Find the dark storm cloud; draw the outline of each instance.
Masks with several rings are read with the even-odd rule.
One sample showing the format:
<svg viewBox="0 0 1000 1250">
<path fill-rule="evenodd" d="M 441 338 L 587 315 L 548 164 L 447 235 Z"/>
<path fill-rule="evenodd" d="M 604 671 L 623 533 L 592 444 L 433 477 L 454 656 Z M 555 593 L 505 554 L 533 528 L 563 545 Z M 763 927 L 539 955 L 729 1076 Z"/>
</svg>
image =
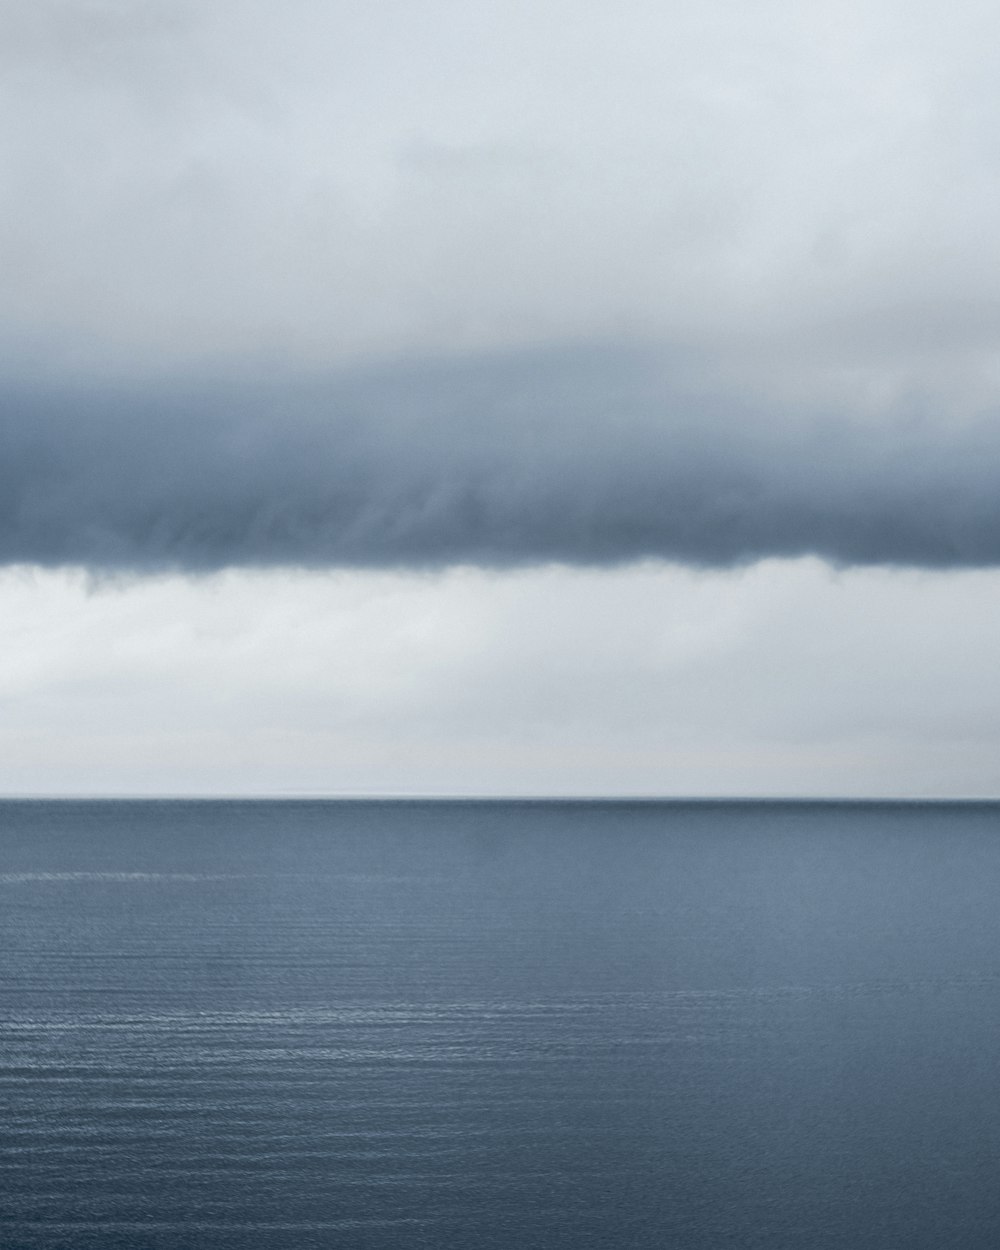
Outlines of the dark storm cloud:
<svg viewBox="0 0 1000 1250">
<path fill-rule="evenodd" d="M 6 385 L 0 418 L 0 562 L 136 571 L 217 569 L 229 566 L 436 567 L 460 562 L 499 567 L 550 562 L 603 565 L 652 557 L 718 567 L 770 557 L 812 554 L 842 563 L 966 566 L 1000 564 L 1000 422 L 983 421 L 955 433 L 917 413 L 899 413 L 866 423 L 829 414 L 777 414 L 756 409 L 750 401 L 687 383 L 666 363 L 632 352 L 572 350 L 403 365 L 317 377 L 116 384 Z"/>
</svg>

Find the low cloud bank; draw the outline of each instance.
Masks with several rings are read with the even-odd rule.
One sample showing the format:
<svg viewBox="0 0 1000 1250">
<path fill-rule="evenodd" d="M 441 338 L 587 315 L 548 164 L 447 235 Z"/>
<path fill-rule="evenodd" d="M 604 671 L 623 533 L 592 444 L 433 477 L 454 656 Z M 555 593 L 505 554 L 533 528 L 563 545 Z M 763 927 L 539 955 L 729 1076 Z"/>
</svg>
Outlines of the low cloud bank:
<svg viewBox="0 0 1000 1250">
<path fill-rule="evenodd" d="M 313 378 L 280 376 L 123 383 L 7 384 L 0 396 L 0 564 L 77 565 L 105 571 L 207 571 L 236 566 L 431 568 L 462 563 L 499 568 L 550 562 L 605 566 L 653 557 L 716 568 L 773 557 L 815 555 L 837 563 L 965 567 L 1000 564 L 1000 421 L 984 419 L 957 429 L 909 412 L 867 422 L 838 415 L 765 412 L 740 396 L 685 384 L 664 362 L 634 352 L 576 349 L 391 365 Z"/>
</svg>

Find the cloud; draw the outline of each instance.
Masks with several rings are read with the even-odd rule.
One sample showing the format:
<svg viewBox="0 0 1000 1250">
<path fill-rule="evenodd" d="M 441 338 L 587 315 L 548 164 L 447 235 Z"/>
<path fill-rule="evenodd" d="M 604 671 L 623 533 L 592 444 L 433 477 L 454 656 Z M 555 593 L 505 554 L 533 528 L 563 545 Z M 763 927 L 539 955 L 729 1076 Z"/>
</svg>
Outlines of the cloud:
<svg viewBox="0 0 1000 1250">
<path fill-rule="evenodd" d="M 649 565 L 623 570 L 531 569 L 498 577 L 468 568 L 434 576 L 347 572 L 324 576 L 236 571 L 210 578 L 162 577 L 104 585 L 96 594 L 77 573 L 0 571 L 1 791 L 8 793 L 446 793 L 987 795 L 1000 793 L 1000 670 L 995 661 L 996 572 L 933 573 L 873 570 L 834 571 L 807 560 L 765 562 L 737 573 L 709 573 Z"/>
<path fill-rule="evenodd" d="M 243 566 L 502 567 L 549 562 L 612 564 L 653 557 L 712 566 L 812 553 L 836 562 L 982 566 L 997 562 L 996 421 L 1000 384 L 995 347 L 1000 251 L 994 220 L 1000 157 L 993 121 L 999 22 L 997 7 L 969 0 L 942 22 L 897 0 L 849 1 L 830 13 L 779 0 L 686 4 L 428 0 L 427 4 L 160 0 L 44 0 L 0 6 L 0 269 L 0 490 L 0 561 L 142 570 Z M 257 361 L 211 374 L 205 360 Z"/>
<path fill-rule="evenodd" d="M 7 384 L 0 419 L 0 562 L 137 571 L 204 571 L 234 566 L 434 568 L 464 563 L 499 568 L 550 562 L 602 566 L 652 558 L 725 567 L 773 556 L 815 555 L 837 563 L 956 567 L 1000 564 L 1000 421 L 935 422 L 914 400 L 869 419 L 782 406 L 720 384 L 714 391 L 692 364 L 652 351 L 576 347 L 386 364 L 314 377 L 280 373 L 180 380 Z"/>
<path fill-rule="evenodd" d="M 993 120 L 1000 10 L 967 0 L 947 16 L 895 0 L 845 0 L 832 9 L 768 0 L 753 4 L 495 0 L 364 3 L 158 0 L 14 0 L 0 7 L 0 269 L 0 327 L 23 338 L 51 336 L 68 358 L 123 367 L 140 357 L 154 368 L 211 353 L 284 352 L 319 366 L 399 352 L 490 350 L 576 338 L 757 334 L 766 326 L 778 339 L 838 320 L 867 346 L 874 320 L 886 350 L 907 346 L 911 360 L 937 351 L 943 338 L 990 353 L 995 333 L 1000 251 L 994 220 L 999 159 Z"/>
</svg>

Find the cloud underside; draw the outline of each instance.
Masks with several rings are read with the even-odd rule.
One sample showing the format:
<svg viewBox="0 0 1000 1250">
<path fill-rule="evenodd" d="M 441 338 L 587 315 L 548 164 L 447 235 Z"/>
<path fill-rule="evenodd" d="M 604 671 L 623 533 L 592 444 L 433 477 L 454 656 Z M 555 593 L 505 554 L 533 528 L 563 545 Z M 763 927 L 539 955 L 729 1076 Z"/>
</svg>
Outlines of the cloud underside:
<svg viewBox="0 0 1000 1250">
<path fill-rule="evenodd" d="M 714 567 L 811 554 L 837 563 L 956 567 L 1000 564 L 1000 424 L 983 419 L 956 432 L 919 413 L 899 411 L 868 422 L 838 414 L 762 411 L 740 395 L 677 383 L 664 363 L 633 352 L 578 349 L 399 364 L 320 377 L 277 376 L 106 384 L 7 385 L 0 409 L 0 562 L 141 572 L 278 566 L 311 567 L 433 568 L 464 563 L 498 568 L 554 562 L 598 566 L 653 558 Z"/>
</svg>

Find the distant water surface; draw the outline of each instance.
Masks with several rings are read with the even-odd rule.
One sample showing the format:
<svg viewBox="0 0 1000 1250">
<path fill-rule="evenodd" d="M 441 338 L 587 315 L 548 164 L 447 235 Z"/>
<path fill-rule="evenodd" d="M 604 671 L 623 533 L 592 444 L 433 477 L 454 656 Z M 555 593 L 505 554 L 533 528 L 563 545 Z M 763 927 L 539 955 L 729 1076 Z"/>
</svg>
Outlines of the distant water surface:
<svg viewBox="0 0 1000 1250">
<path fill-rule="evenodd" d="M 794 1250 L 995 1250 L 1000 1244 L 1000 805 L 554 802 L 190 802 L 0 802 L 0 1243 L 4 1249 L 446 1247 L 523 1250 L 599 1247 Z"/>
</svg>

